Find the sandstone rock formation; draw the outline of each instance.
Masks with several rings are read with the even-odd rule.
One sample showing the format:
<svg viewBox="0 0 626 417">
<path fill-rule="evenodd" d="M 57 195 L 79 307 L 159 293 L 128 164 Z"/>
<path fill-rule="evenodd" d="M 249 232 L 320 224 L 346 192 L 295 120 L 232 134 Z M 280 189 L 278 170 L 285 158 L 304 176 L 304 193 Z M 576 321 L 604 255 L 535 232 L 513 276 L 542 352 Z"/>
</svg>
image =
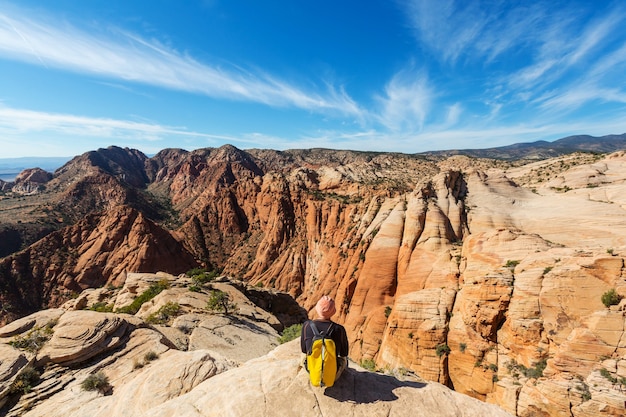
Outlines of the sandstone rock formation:
<svg viewBox="0 0 626 417">
<path fill-rule="evenodd" d="M 54 233 L 29 248 L 0 260 L 0 294 L 5 322 L 45 306 L 59 306 L 73 294 L 91 286 L 130 284 L 129 273 L 162 270 L 176 274 L 198 264 L 221 270 L 224 275 L 291 294 L 309 312 L 322 294 L 331 294 L 338 302 L 336 320 L 347 326 L 353 360 L 372 359 L 379 368 L 404 368 L 487 402 L 495 402 L 516 415 L 622 416 L 626 375 L 624 301 L 607 307 L 600 300 L 609 289 L 626 296 L 625 152 L 608 155 L 575 154 L 521 165 L 455 156 L 444 160 L 433 157 L 320 150 L 287 151 L 251 150 L 244 152 L 230 146 L 189 152 L 172 148 L 147 159 L 134 151 L 111 148 L 82 156 L 65 166 L 46 186 L 51 216 L 69 212 L 75 206 L 79 221 Z M 176 346 L 194 345 L 195 341 L 175 333 Z M 201 326 L 209 332 L 221 323 L 206 323 Z M 185 325 L 202 322 L 191 314 Z M 218 344 L 213 336 L 196 339 Z M 129 242 L 127 230 L 133 230 L 136 238 Z M 137 294 L 129 287 L 124 298 Z M 102 289 L 89 296 L 103 297 Z M 66 255 L 57 248 L 71 248 Z"/>
<path fill-rule="evenodd" d="M 129 277 L 130 287 L 150 288 L 151 283 L 167 280 L 170 287 L 142 305 L 135 315 L 72 309 L 83 306 L 85 300 L 115 304 L 127 299 L 128 288 L 102 291 L 98 297 L 89 290 L 60 309 L 45 310 L 15 321 L 0 329 L 0 412 L 8 416 L 65 416 L 69 415 L 118 416 L 207 416 L 346 415 L 417 415 L 466 416 L 504 417 L 510 415 L 500 409 L 454 392 L 438 384 L 368 372 L 354 365 L 332 390 L 312 389 L 303 368 L 297 339 L 276 349 L 278 332 L 271 325 L 278 323 L 277 317 L 258 307 L 233 285 L 225 280 L 191 291 L 189 277 L 163 274 L 136 274 Z M 238 305 L 234 315 L 211 314 L 204 308 L 212 288 L 227 292 Z M 152 324 L 150 317 L 165 304 L 174 302 L 182 309 L 165 323 Z M 97 377 L 101 383 L 94 386 L 85 383 Z M 176 343 L 180 336 L 188 338 L 188 343 Z M 37 346 L 20 342 L 37 340 Z M 37 371 L 38 379 L 26 378 Z"/>
<path fill-rule="evenodd" d="M 170 233 L 148 219 L 141 213 L 129 207 L 119 206 L 105 213 L 90 215 L 73 226 L 52 233 L 23 251 L 0 260 L 3 293 L 0 297 L 4 303 L 7 298 L 14 308 L 0 319 L 0 323 L 5 323 L 10 319 L 23 312 L 35 311 L 43 305 L 57 305 L 86 288 L 124 283 L 126 271 L 143 272 L 153 272 L 155 268 L 177 274 L 188 270 L 197 265 L 196 261 Z"/>
<path fill-rule="evenodd" d="M 298 341 L 295 341 L 281 346 L 263 357 L 249 361 L 243 366 L 218 375 L 206 381 L 187 394 L 155 407 L 150 413 L 155 416 L 179 415 L 196 417 L 225 415 L 240 416 L 304 416 L 313 415 L 336 416 L 352 415 L 375 416 L 384 415 L 425 417 L 429 416 L 504 417 L 511 415 L 500 409 L 456 393 L 437 383 L 429 383 L 408 377 L 398 379 L 394 376 L 369 372 L 353 364 L 332 388 L 321 389 L 312 387 L 309 382 L 308 375 L 301 365 Z"/>
<path fill-rule="evenodd" d="M 31 169 L 27 169 L 23 171 L 15 178 L 13 187 L 12 187 L 11 191 L 22 194 L 28 194 L 40 191 L 43 186 L 53 178 L 52 174 L 39 168 L 35 168 Z"/>
</svg>

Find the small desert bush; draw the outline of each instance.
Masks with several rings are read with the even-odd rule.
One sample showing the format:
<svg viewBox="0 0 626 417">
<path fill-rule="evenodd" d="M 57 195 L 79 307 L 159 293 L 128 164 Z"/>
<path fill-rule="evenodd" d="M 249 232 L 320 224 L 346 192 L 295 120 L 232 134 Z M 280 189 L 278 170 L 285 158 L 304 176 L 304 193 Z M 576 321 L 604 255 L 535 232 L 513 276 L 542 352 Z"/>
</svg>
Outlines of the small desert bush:
<svg viewBox="0 0 626 417">
<path fill-rule="evenodd" d="M 581 381 L 576 387 L 576 388 L 581 395 L 583 402 L 589 401 L 592 398 L 591 393 L 589 387 L 586 383 Z"/>
<path fill-rule="evenodd" d="M 107 376 L 102 372 L 98 372 L 90 375 L 81 383 L 81 388 L 86 391 L 94 391 L 96 390 L 101 392 L 105 392 L 109 385 L 109 380 Z"/>
<path fill-rule="evenodd" d="M 222 312 L 228 316 L 230 310 L 231 311 L 237 307 L 232 301 L 231 296 L 226 292 L 219 290 L 212 290 L 211 295 L 207 303 L 206 308 L 208 310 L 218 312 Z"/>
<path fill-rule="evenodd" d="M 376 364 L 374 360 L 375 359 L 362 359 L 360 362 L 360 366 L 365 369 L 369 371 L 374 372 L 376 369 Z"/>
<path fill-rule="evenodd" d="M 285 328 L 282 334 L 279 338 L 279 342 L 282 344 L 288 342 L 297 338 L 301 335 L 302 324 L 295 324 L 286 328 Z"/>
<path fill-rule="evenodd" d="M 206 269 L 202 268 L 194 268 L 185 274 L 192 278 L 193 285 L 197 286 L 201 286 L 206 283 L 213 281 L 220 273 L 216 270 L 210 271 L 209 273 Z"/>
<path fill-rule="evenodd" d="M 606 369 L 607 368 L 603 368 L 599 370 L 601 375 L 602 376 L 612 383 L 615 384 L 618 382 L 617 378 L 612 376 L 611 372 Z"/>
<path fill-rule="evenodd" d="M 150 300 L 155 297 L 161 292 L 166 289 L 169 288 L 169 284 L 168 280 L 164 279 L 152 284 L 149 288 L 137 297 L 130 305 L 117 309 L 118 313 L 136 314 L 144 303 Z"/>
<path fill-rule="evenodd" d="M 606 292 L 601 296 L 601 300 L 603 304 L 607 307 L 609 307 L 612 305 L 618 305 L 622 298 L 622 296 L 617 293 L 615 289 L 610 289 L 610 290 Z"/>
<path fill-rule="evenodd" d="M 26 394 L 32 391 L 33 386 L 34 386 L 39 382 L 40 378 L 40 373 L 34 368 L 30 366 L 26 366 L 19 375 L 10 386 L 9 393 L 14 394 L 19 393 Z"/>
<path fill-rule="evenodd" d="M 159 354 L 153 351 L 148 351 L 144 356 L 144 360 L 147 362 L 153 361 L 159 358 Z"/>
<path fill-rule="evenodd" d="M 526 377 L 535 379 L 539 378 L 543 376 L 543 372 L 547 365 L 547 360 L 548 359 L 544 358 L 533 364 L 533 366 L 529 368 L 523 365 L 519 364 L 515 361 L 512 361 L 507 364 L 507 368 L 514 377 L 519 376 L 520 373 Z"/>
<path fill-rule="evenodd" d="M 165 324 L 169 322 L 169 320 L 179 314 L 180 310 L 180 305 L 175 302 L 167 302 L 166 304 L 159 308 L 156 312 L 151 314 L 146 318 L 146 322 L 153 324 Z"/>
<path fill-rule="evenodd" d="M 508 260 L 505 265 L 505 267 L 512 269 L 513 269 L 521 262 L 518 260 Z"/>
<path fill-rule="evenodd" d="M 97 302 L 90 307 L 89 310 L 99 312 L 113 312 L 113 304 L 108 304 L 104 302 Z"/>
<path fill-rule="evenodd" d="M 436 346 L 436 353 L 438 357 L 449 354 L 451 350 L 450 349 L 447 344 L 440 344 Z"/>
<path fill-rule="evenodd" d="M 43 346 L 52 336 L 53 332 L 52 328 L 54 324 L 49 324 L 43 327 L 36 327 L 32 329 L 25 335 L 19 335 L 9 342 L 10 345 L 18 349 L 34 353 L 38 352 Z"/>
</svg>

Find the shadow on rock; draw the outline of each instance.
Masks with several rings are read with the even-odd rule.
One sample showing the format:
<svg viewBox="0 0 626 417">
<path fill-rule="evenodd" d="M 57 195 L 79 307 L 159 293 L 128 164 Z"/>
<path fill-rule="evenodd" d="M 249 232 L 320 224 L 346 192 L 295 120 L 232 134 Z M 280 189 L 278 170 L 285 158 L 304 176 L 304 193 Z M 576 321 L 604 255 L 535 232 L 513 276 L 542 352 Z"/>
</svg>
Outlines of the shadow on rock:
<svg viewBox="0 0 626 417">
<path fill-rule="evenodd" d="M 418 389 L 425 387 L 425 383 L 414 381 L 402 381 L 393 376 L 370 372 L 356 370 L 348 368 L 333 387 L 326 388 L 324 395 L 342 402 L 352 402 L 358 404 L 362 404 L 373 403 L 381 401 L 393 401 L 399 398 L 394 392 L 397 388 L 406 387 Z"/>
</svg>

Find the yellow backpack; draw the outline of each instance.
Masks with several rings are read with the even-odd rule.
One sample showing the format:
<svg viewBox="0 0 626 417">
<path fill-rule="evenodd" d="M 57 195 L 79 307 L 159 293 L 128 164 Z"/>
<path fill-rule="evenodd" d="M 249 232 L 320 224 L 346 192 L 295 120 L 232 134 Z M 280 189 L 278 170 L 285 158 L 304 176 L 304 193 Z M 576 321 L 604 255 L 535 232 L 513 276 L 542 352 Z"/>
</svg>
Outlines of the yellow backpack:
<svg viewBox="0 0 626 417">
<path fill-rule="evenodd" d="M 307 369 L 309 373 L 310 381 L 313 386 L 320 387 L 333 387 L 337 370 L 336 348 L 335 343 L 331 338 L 333 328 L 331 324 L 327 331 L 320 333 L 313 322 L 314 321 L 310 321 L 310 326 L 314 334 L 310 351 L 307 354 Z"/>
</svg>

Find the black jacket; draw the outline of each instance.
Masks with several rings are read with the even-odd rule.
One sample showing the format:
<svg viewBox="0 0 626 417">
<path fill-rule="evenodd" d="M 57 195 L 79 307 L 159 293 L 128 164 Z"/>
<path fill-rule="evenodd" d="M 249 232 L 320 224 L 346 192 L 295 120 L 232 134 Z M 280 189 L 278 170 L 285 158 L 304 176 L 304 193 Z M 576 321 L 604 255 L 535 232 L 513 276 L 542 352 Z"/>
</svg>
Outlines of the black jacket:
<svg viewBox="0 0 626 417">
<path fill-rule="evenodd" d="M 331 338 L 335 343 L 337 356 L 342 357 L 347 357 L 349 353 L 349 348 L 347 336 L 345 329 L 342 325 L 329 321 L 323 321 L 315 320 L 315 326 L 319 332 L 326 332 L 332 324 L 333 330 L 332 328 Z M 301 335 L 301 349 L 302 353 L 307 353 L 311 347 L 314 335 L 310 325 L 310 321 L 308 321 L 303 324 Z"/>
</svg>

